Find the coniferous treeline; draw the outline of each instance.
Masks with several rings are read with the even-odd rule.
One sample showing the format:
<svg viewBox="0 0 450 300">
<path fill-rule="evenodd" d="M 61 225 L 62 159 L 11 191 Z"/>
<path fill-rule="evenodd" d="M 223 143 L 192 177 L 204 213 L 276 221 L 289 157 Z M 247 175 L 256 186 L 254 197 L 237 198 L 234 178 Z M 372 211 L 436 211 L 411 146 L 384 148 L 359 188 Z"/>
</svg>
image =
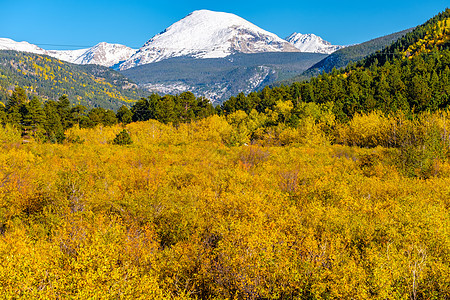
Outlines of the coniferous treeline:
<svg viewBox="0 0 450 300">
<path fill-rule="evenodd" d="M 80 105 L 72 106 L 69 99 L 66 95 L 61 96 L 57 101 L 50 100 L 43 103 L 39 97 L 34 94 L 30 100 L 25 90 L 21 87 L 16 87 L 11 96 L 4 107 L 0 106 L 0 122 L 3 124 L 9 123 L 22 131 L 22 136 L 33 136 L 36 140 L 62 143 L 65 138 L 64 132 L 76 124 L 83 128 L 93 127 L 99 124 L 108 125 L 112 125 L 117 123 L 117 119 L 114 111 L 101 108 L 94 108 L 89 111 L 85 106 Z"/>
<path fill-rule="evenodd" d="M 319 104 L 330 103 L 333 107 L 333 112 L 339 121 L 346 121 L 356 113 L 360 113 L 380 110 L 385 113 L 395 112 L 401 110 L 409 113 L 417 113 L 429 110 L 434 111 L 448 106 L 450 102 L 450 50 L 443 50 L 415 56 L 410 59 L 395 59 L 380 66 L 376 61 L 368 68 L 355 68 L 340 72 L 334 70 L 329 74 L 325 73 L 304 83 L 295 83 L 290 86 L 275 87 L 271 89 L 266 88 L 259 92 L 252 93 L 248 95 L 240 94 L 236 97 L 232 97 L 221 105 L 221 109 L 225 115 L 242 109 L 248 113 L 254 108 L 259 112 L 273 111 L 278 101 L 291 101 L 293 106 L 292 119 L 298 118 L 302 102 L 311 102 Z"/>
<path fill-rule="evenodd" d="M 215 113 L 215 110 L 209 100 L 203 97 L 195 97 L 193 93 L 189 92 L 184 92 L 178 95 L 170 95 L 160 96 L 156 94 L 151 95 L 147 99 L 143 98 L 135 103 L 131 108 L 132 117 L 131 118 L 132 121 L 145 121 L 150 119 L 154 119 L 164 123 L 173 123 L 175 124 L 188 122 L 209 116 Z"/>
<path fill-rule="evenodd" d="M 376 110 L 386 113 L 396 112 L 400 110 L 410 114 L 426 111 L 434 111 L 448 106 L 450 99 L 450 19 L 450 8 L 423 24 L 419 26 L 392 45 L 360 62 L 348 66 L 342 70 L 333 70 L 329 73 L 324 73 L 306 82 L 296 82 L 289 86 L 276 87 L 272 89 L 266 88 L 259 92 L 252 93 L 246 96 L 242 94 L 231 98 L 222 104 L 221 109 L 224 114 L 229 114 L 239 110 L 250 112 L 253 108 L 260 112 L 273 111 L 279 101 L 291 101 L 293 106 L 291 121 L 295 120 L 301 112 L 302 102 L 311 102 L 319 104 L 328 103 L 332 105 L 335 116 L 341 121 L 347 121 L 356 113 L 365 113 Z"/>
<path fill-rule="evenodd" d="M 423 24 L 416 27 L 413 31 L 406 34 L 395 42 L 381 51 L 378 51 L 358 62 L 356 65 L 361 67 L 368 67 L 376 61 L 382 65 L 388 61 L 404 56 L 409 56 L 415 53 L 411 50 L 423 50 L 427 47 L 428 51 L 432 50 L 436 51 L 438 49 L 448 49 L 450 45 L 449 43 L 450 25 L 450 9 L 447 9 L 433 17 Z M 415 47 L 410 47 L 413 46 L 419 42 L 422 49 Z M 409 53 L 405 52 L 410 49 Z"/>
<path fill-rule="evenodd" d="M 120 123 L 126 124 L 136 121 L 143 121 L 154 119 L 164 123 L 171 123 L 175 124 L 188 122 L 206 117 L 215 113 L 215 109 L 205 97 L 196 98 L 192 93 L 187 92 L 174 96 L 170 95 L 162 96 L 155 94 L 137 101 L 130 109 L 124 105 L 116 113 L 112 110 L 96 107 L 89 110 L 83 105 L 72 106 L 67 95 L 62 96 L 56 101 L 50 100 L 43 103 L 40 98 L 34 95 L 30 99 L 23 87 L 16 87 L 5 106 L 0 105 L 0 124 L 10 124 L 21 130 L 23 136 L 32 136 L 38 140 L 62 143 L 65 138 L 64 132 L 76 124 L 81 128 L 91 128 L 98 125 L 111 126 Z"/>
</svg>

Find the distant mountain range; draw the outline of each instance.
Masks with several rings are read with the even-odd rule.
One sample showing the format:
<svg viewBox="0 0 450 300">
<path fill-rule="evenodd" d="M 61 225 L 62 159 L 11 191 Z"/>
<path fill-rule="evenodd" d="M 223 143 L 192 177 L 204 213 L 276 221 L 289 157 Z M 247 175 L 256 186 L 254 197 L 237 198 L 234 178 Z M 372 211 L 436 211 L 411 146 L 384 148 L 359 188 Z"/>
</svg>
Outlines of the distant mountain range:
<svg viewBox="0 0 450 300">
<path fill-rule="evenodd" d="M 112 67 L 124 61 L 133 55 L 137 50 L 118 44 L 111 44 L 104 42 L 102 42 L 90 48 L 75 50 L 46 50 L 24 41 L 23 42 L 19 42 L 6 38 L 0 38 L 0 50 L 11 50 L 51 56 L 64 61 L 77 64 L 95 64 L 107 67 Z"/>
<path fill-rule="evenodd" d="M 150 39 L 139 49 L 133 49 L 123 45 L 102 42 L 90 48 L 75 50 L 46 50 L 27 42 L 18 42 L 5 38 L 0 38 L 0 50 L 13 50 L 48 55 L 69 62 L 77 64 L 96 64 L 122 70 L 175 57 L 212 58 L 221 58 L 240 53 L 293 52 L 303 52 L 329 54 L 344 46 L 334 46 L 313 34 L 302 35 L 295 32 L 285 40 L 270 32 L 266 31 L 238 16 L 230 13 L 218 12 L 206 10 L 199 10 L 193 12 Z"/>
<path fill-rule="evenodd" d="M 0 50 L 11 50 L 51 56 L 62 61 L 80 65 L 98 65 L 120 71 L 131 80 L 125 85 L 117 86 L 116 99 L 125 99 L 130 102 L 130 93 L 122 87 L 133 86 L 133 95 L 147 93 L 136 91 L 133 80 L 141 90 L 163 94 L 174 94 L 189 90 L 200 96 L 205 96 L 215 103 L 219 103 L 240 92 L 248 93 L 283 80 L 288 80 L 299 74 L 307 74 L 295 80 L 300 80 L 335 67 L 341 67 L 360 58 L 384 47 L 400 36 L 401 32 L 386 39 L 368 42 L 370 46 L 363 44 L 346 47 L 332 44 L 313 34 L 294 33 L 283 39 L 233 14 L 206 10 L 199 10 L 193 12 L 150 39 L 139 49 L 133 49 L 123 45 L 102 42 L 90 48 L 75 50 L 47 50 L 26 42 L 18 42 L 5 38 L 0 38 Z M 21 69 L 4 65 L 16 80 L 8 80 L 9 84 L 24 84 L 34 91 L 36 85 L 45 86 L 45 97 L 52 97 L 46 82 L 42 83 L 43 78 L 34 78 L 32 83 L 26 84 L 31 73 L 19 80 Z M 76 96 L 89 106 L 95 93 L 80 93 L 87 96 Z M 9 53 L 6 57 L 15 62 Z M 112 73 L 107 78 L 118 77 Z M 107 83 L 114 86 L 115 80 Z M 10 90 L 14 87 L 10 86 L 3 89 Z M 69 64 L 64 64 L 69 71 Z M 80 85 L 75 90 L 81 91 Z M 117 103 L 109 105 L 114 108 Z M 121 78 L 120 82 L 127 81 Z"/>
</svg>

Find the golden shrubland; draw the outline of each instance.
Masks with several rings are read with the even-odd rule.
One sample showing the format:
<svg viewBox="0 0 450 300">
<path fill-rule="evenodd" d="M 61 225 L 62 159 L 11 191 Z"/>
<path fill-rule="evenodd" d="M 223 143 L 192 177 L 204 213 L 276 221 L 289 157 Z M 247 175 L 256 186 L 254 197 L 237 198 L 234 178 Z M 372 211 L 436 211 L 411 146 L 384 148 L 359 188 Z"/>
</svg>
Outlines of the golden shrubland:
<svg viewBox="0 0 450 300">
<path fill-rule="evenodd" d="M 225 118 L 216 115 L 194 122 L 175 126 L 152 121 L 130 123 L 125 128 L 134 143 L 124 146 L 111 144 L 114 137 L 124 129 L 121 125 L 89 129 L 71 128 L 66 132 L 67 140 L 64 144 L 22 143 L 20 134 L 11 127 L 0 128 L 0 296 L 9 299 L 88 299 L 346 299 L 445 299 L 450 297 L 450 165 L 448 159 L 448 112 L 424 114 L 414 119 L 401 115 L 385 116 L 376 112 L 358 115 L 346 124 L 308 118 L 301 120 L 298 127 L 288 127 L 282 124 L 262 130 L 257 126 L 265 114 L 237 112 Z"/>
</svg>

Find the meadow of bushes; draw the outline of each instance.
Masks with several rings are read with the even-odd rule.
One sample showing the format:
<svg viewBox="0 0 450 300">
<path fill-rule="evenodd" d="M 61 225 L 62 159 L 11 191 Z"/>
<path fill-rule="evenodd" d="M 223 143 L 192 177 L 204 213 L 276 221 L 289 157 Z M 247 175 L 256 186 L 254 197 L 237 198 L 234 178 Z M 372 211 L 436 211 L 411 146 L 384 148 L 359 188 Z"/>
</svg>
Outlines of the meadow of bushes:
<svg viewBox="0 0 450 300">
<path fill-rule="evenodd" d="M 66 131 L 64 140 L 60 144 L 45 143 L 28 136 L 25 142 L 20 130 L 9 124 L 0 128 L 0 298 L 19 299 L 116 299 L 120 298 L 161 299 L 450 299 L 450 211 L 449 113 L 445 111 L 408 116 L 402 114 L 388 115 L 376 112 L 357 114 L 347 123 L 337 123 L 329 107 L 305 103 L 296 127 L 281 123 L 267 127 L 274 115 L 240 111 L 224 116 L 213 115 L 200 120 L 173 125 L 153 120 L 80 129 L 77 124 Z M 290 109 L 279 105 L 277 116 L 289 113 Z"/>
</svg>

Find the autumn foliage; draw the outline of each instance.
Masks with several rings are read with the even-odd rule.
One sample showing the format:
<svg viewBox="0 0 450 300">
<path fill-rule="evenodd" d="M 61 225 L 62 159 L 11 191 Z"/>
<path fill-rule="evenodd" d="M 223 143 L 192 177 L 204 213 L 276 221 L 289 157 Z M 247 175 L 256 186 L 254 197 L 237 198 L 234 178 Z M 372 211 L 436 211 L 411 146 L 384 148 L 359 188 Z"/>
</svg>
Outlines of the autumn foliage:
<svg viewBox="0 0 450 300">
<path fill-rule="evenodd" d="M 299 127 L 276 127 L 257 130 L 258 116 L 242 114 L 227 118 L 215 115 L 195 122 L 174 126 L 152 120 L 120 126 L 81 129 L 76 125 L 65 133 L 68 138 L 61 144 L 43 143 L 33 140 L 23 144 L 20 132 L 11 127 L 0 128 L 0 292 L 3 298 L 67 298 L 218 299 L 443 299 L 450 298 L 449 173 L 447 129 L 449 125 L 447 113 L 425 114 L 412 121 L 400 115 L 389 117 L 375 113 L 357 115 L 350 123 L 324 126 L 325 122 L 302 120 Z M 127 132 L 134 143 L 125 147 L 111 143 L 120 132 Z"/>
<path fill-rule="evenodd" d="M 138 101 L 129 109 L 124 106 L 116 113 L 97 107 L 88 111 L 80 106 L 71 106 L 68 97 L 42 104 L 36 96 L 29 99 L 24 89 L 17 88 L 0 112 L 0 296 L 7 299 L 392 299 L 450 299 L 450 166 L 449 65 L 447 10 L 392 46 L 395 53 L 405 55 L 389 64 L 387 52 L 377 53 L 363 61 L 368 66 L 358 65 L 288 87 L 264 88 L 261 92 L 235 96 L 214 109 L 205 99 L 186 92 L 176 96 L 151 96 Z"/>
</svg>

